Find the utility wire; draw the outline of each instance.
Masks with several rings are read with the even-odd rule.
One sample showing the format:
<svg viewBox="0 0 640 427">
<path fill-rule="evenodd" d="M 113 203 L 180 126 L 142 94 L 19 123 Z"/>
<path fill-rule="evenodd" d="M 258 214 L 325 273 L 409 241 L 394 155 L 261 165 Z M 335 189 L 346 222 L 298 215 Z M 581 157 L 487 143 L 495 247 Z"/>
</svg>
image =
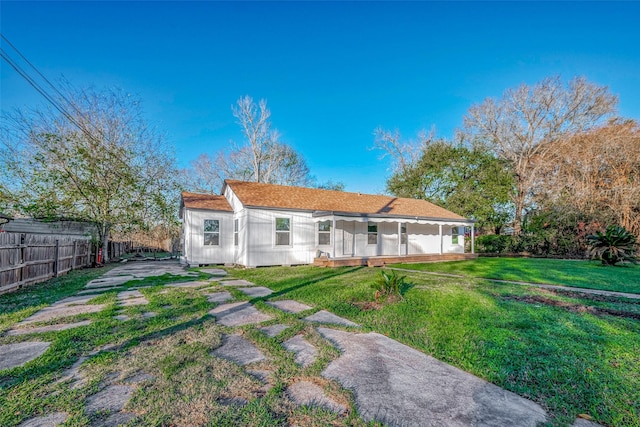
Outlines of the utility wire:
<svg viewBox="0 0 640 427">
<path fill-rule="evenodd" d="M 51 95 L 32 77 L 0 46 L 0 56 L 22 77 L 55 108 L 91 140 L 99 143 L 100 141 L 82 124 L 77 121 L 67 110 L 62 104 Z M 81 111 L 60 92 L 34 65 L 2 34 L 0 34 L 1 38 L 18 53 L 19 56 L 24 60 L 53 88 L 55 92 L 83 118 L 85 118 Z"/>
</svg>

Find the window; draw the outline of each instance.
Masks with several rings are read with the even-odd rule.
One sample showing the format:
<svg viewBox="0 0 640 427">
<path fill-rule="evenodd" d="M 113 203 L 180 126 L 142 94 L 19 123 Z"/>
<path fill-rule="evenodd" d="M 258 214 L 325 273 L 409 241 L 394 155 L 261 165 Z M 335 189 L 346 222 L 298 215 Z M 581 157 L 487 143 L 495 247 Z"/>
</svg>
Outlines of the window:
<svg viewBox="0 0 640 427">
<path fill-rule="evenodd" d="M 220 237 L 220 220 L 204 220 L 204 245 L 211 245 L 218 246 Z"/>
<path fill-rule="evenodd" d="M 378 240 L 378 227 L 377 223 L 369 222 L 368 223 L 368 244 L 377 244 Z"/>
<path fill-rule="evenodd" d="M 331 245 L 331 221 L 323 221 L 318 223 L 318 245 Z"/>
<path fill-rule="evenodd" d="M 401 224 L 401 234 L 400 243 L 404 245 L 405 244 L 407 243 L 407 228 L 406 224 Z"/>
<path fill-rule="evenodd" d="M 458 244 L 459 242 L 459 228 L 457 227 L 452 227 L 452 232 L 451 230 L 452 236 L 452 244 Z"/>
<path fill-rule="evenodd" d="M 291 218 L 276 218 L 275 227 L 275 246 L 287 246 L 291 244 L 291 226 L 290 228 Z"/>
<path fill-rule="evenodd" d="M 239 221 L 238 219 L 234 219 L 234 246 L 238 246 L 238 237 L 239 225 Z"/>
</svg>

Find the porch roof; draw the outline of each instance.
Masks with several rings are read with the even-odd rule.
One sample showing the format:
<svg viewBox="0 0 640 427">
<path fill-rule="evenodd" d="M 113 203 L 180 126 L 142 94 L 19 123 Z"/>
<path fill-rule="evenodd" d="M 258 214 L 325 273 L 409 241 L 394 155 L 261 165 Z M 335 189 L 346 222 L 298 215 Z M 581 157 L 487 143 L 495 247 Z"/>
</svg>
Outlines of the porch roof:
<svg viewBox="0 0 640 427">
<path fill-rule="evenodd" d="M 392 215 L 358 214 L 342 212 L 315 211 L 312 216 L 314 222 L 318 222 L 330 220 L 360 222 L 370 222 L 381 223 L 381 222 L 425 224 L 430 224 L 435 225 L 439 224 L 455 226 L 470 226 L 475 222 L 474 220 L 454 218 L 440 218 L 412 216 Z"/>
</svg>

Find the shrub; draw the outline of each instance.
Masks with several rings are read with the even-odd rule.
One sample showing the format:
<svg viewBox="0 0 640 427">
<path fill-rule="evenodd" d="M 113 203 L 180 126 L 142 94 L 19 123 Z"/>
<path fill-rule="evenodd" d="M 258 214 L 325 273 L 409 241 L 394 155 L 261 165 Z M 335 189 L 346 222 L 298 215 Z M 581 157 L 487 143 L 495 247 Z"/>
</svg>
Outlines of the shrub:
<svg viewBox="0 0 640 427">
<path fill-rule="evenodd" d="M 380 273 L 371 287 L 376 290 L 375 296 L 376 300 L 381 297 L 392 297 L 402 299 L 401 293 L 405 285 L 405 276 L 399 276 L 393 270 L 389 273 L 381 269 Z"/>
<path fill-rule="evenodd" d="M 511 244 L 512 236 L 508 235 L 486 235 L 482 236 L 478 236 L 475 241 L 476 245 L 476 249 L 478 252 L 491 253 L 503 253 L 507 251 Z"/>
<path fill-rule="evenodd" d="M 622 261 L 628 261 L 636 263 L 635 252 L 637 241 L 636 236 L 621 226 L 615 225 L 607 227 L 604 233 L 598 231 L 595 234 L 587 236 L 587 241 L 589 245 L 589 254 L 592 259 L 599 259 L 604 265 L 614 265 Z"/>
</svg>

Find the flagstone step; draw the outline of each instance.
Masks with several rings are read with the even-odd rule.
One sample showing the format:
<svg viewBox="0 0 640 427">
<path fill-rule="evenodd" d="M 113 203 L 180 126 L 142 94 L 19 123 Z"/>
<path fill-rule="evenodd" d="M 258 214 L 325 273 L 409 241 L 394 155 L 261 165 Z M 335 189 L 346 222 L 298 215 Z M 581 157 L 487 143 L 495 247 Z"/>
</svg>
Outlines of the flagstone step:
<svg viewBox="0 0 640 427">
<path fill-rule="evenodd" d="M 283 311 L 290 313 L 297 313 L 314 308 L 312 307 L 294 300 L 279 300 L 277 301 L 266 301 L 266 304 L 270 305 Z"/>
<path fill-rule="evenodd" d="M 360 326 L 360 325 L 349 320 L 338 316 L 330 312 L 325 310 L 321 310 L 314 314 L 306 317 L 305 316 L 304 320 L 312 322 L 320 323 L 333 324 L 348 326 Z"/>
<path fill-rule="evenodd" d="M 291 352 L 295 353 L 295 362 L 303 367 L 308 367 L 317 359 L 318 350 L 301 335 L 297 335 L 282 343 L 284 348 Z"/>
<path fill-rule="evenodd" d="M 245 365 L 261 361 L 266 359 L 263 353 L 254 345 L 241 336 L 236 334 L 232 335 L 223 335 L 223 344 L 212 352 L 213 355 L 224 359 L 232 361 L 241 365 Z"/>
<path fill-rule="evenodd" d="M 220 323 L 226 326 L 239 326 L 260 323 L 272 319 L 272 316 L 257 310 L 254 306 L 247 302 L 238 302 L 234 303 L 222 304 L 208 312 L 217 318 L 215 319 Z"/>
<path fill-rule="evenodd" d="M 326 396 L 325 392 L 317 385 L 307 381 L 299 381 L 287 387 L 286 392 L 287 396 L 296 404 L 300 406 L 321 407 L 338 414 L 346 411 L 347 407 Z"/>
</svg>

